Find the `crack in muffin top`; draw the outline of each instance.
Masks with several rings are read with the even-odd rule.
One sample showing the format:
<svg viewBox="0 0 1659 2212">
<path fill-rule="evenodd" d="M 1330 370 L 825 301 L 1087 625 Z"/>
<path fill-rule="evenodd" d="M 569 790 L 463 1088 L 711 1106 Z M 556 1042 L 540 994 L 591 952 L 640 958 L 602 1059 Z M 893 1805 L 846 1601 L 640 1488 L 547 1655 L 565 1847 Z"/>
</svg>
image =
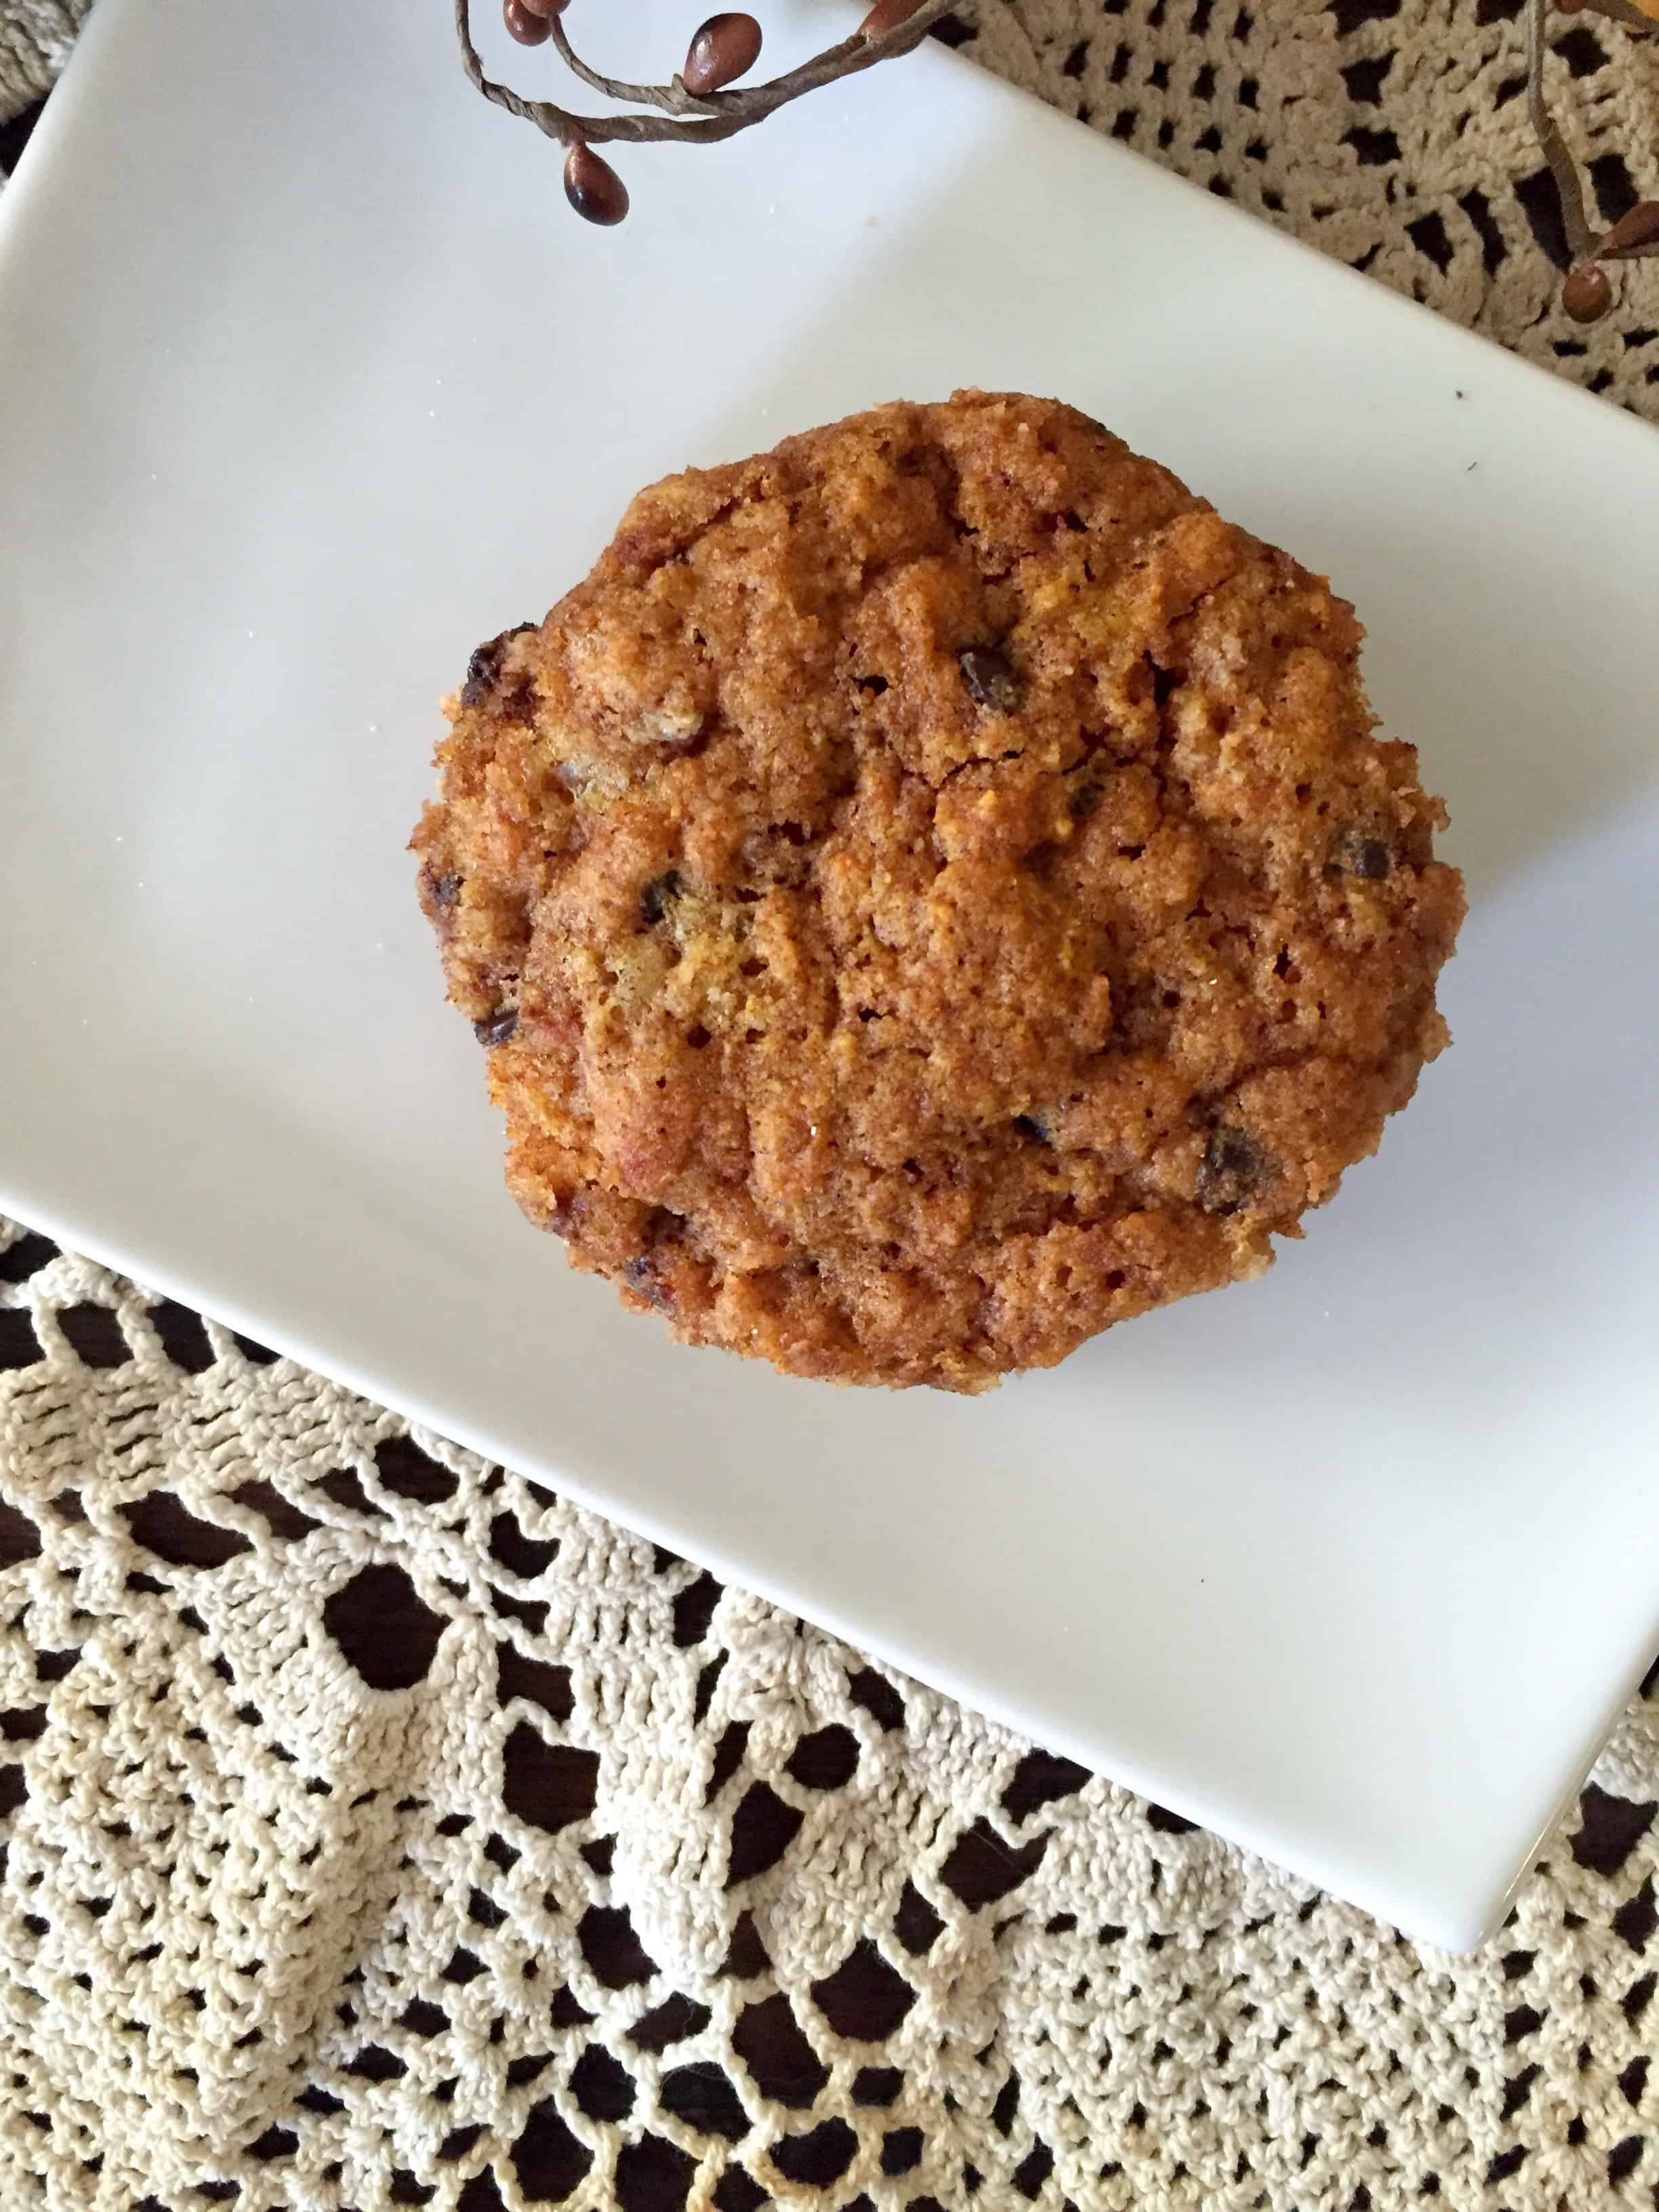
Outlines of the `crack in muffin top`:
<svg viewBox="0 0 1659 2212">
<path fill-rule="evenodd" d="M 1358 674 L 1360 626 L 1324 581 L 1219 517 L 1168 471 L 1060 403 L 965 392 L 942 404 L 879 407 L 736 465 L 678 475 L 638 495 L 596 568 L 540 623 L 504 633 L 475 653 L 438 755 L 442 789 L 416 832 L 422 903 L 439 936 L 451 997 L 488 1048 L 490 1092 L 507 1119 L 509 1183 L 528 1216 L 678 1334 L 830 1380 L 979 1389 L 1012 1370 L 1052 1364 L 1103 1327 L 1178 1297 L 1254 1275 L 1378 1136 L 1445 1038 L 1433 988 L 1463 912 L 1459 877 L 1431 853 L 1444 811 L 1419 787 L 1413 748 L 1376 737 Z"/>
</svg>

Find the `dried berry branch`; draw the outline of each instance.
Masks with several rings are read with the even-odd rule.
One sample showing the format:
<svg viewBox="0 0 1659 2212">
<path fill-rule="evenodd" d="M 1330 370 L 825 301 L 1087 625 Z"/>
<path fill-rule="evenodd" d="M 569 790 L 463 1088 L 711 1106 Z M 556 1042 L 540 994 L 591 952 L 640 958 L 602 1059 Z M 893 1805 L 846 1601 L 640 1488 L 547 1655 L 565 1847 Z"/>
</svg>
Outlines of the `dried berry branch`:
<svg viewBox="0 0 1659 2212">
<path fill-rule="evenodd" d="M 511 115 L 532 123 L 566 147 L 566 194 L 579 213 L 601 224 L 621 221 L 629 200 L 620 176 L 591 149 L 605 142 L 707 143 L 720 142 L 756 125 L 795 99 L 913 50 L 953 0 L 879 0 L 853 34 L 774 79 L 738 89 L 726 88 L 758 59 L 762 32 L 752 16 L 737 14 L 713 15 L 695 33 L 680 75 L 663 85 L 643 85 L 609 77 L 588 66 L 573 50 L 560 19 L 567 0 L 504 0 L 507 28 L 520 43 L 532 46 L 550 39 L 565 64 L 581 82 L 609 100 L 649 112 L 592 116 L 571 112 L 555 101 L 527 99 L 487 76 L 471 37 L 470 0 L 454 0 L 455 25 L 466 76 L 481 94 Z"/>
<path fill-rule="evenodd" d="M 501 0 L 507 29 L 523 46 L 552 42 L 565 65 L 580 82 L 629 112 L 587 116 L 547 100 L 530 100 L 487 76 L 471 36 L 470 0 L 454 0 L 454 20 L 466 76 L 480 94 L 509 114 L 532 123 L 565 148 L 565 193 L 577 212 L 599 225 L 618 223 L 629 210 L 629 194 L 620 175 L 592 149 L 605 142 L 709 143 L 729 138 L 811 92 L 912 50 L 952 4 L 952 0 L 878 0 L 854 33 L 775 79 L 733 88 L 759 59 L 763 40 L 760 24 L 745 12 L 709 16 L 693 34 L 681 72 L 663 84 L 644 84 L 611 77 L 592 68 L 573 49 L 562 19 L 568 0 Z M 1641 201 L 1599 236 L 1594 229 L 1578 167 L 1547 103 L 1544 84 L 1551 5 L 1565 14 L 1591 13 L 1638 33 L 1659 30 L 1659 0 L 1525 0 L 1528 111 L 1559 202 L 1570 264 L 1562 288 L 1562 305 L 1575 320 L 1592 323 L 1607 312 L 1613 296 L 1605 263 L 1659 257 L 1659 201 Z"/>
<path fill-rule="evenodd" d="M 1568 315 L 1583 324 L 1598 320 L 1613 304 L 1613 289 L 1603 262 L 1659 256 L 1659 201 L 1641 201 L 1599 237 L 1592 229 L 1578 168 L 1547 101 L 1543 83 L 1550 0 L 1527 0 L 1527 93 L 1529 119 L 1549 169 L 1559 205 L 1571 265 L 1562 287 L 1562 303 Z M 1655 29 L 1656 21 L 1646 10 L 1652 0 L 1638 8 L 1628 0 L 1555 0 L 1564 13 L 1593 12 L 1645 33 Z"/>
</svg>

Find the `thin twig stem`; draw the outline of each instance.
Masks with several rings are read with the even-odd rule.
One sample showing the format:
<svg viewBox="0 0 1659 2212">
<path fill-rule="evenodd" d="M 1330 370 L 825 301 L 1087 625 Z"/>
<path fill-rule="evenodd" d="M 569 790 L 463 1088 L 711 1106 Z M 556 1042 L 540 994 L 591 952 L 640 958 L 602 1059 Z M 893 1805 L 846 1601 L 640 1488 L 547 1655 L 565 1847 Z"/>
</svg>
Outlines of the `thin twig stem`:
<svg viewBox="0 0 1659 2212">
<path fill-rule="evenodd" d="M 1594 240 L 1586 216 L 1583 191 L 1575 162 L 1546 103 L 1543 79 L 1548 0 L 1527 0 L 1528 106 L 1532 126 L 1548 164 L 1560 204 L 1571 262 L 1576 266 L 1592 257 Z"/>
<path fill-rule="evenodd" d="M 565 144 L 630 142 L 716 143 L 753 125 L 798 97 L 913 50 L 952 3 L 952 0 L 923 0 L 915 13 L 881 36 L 872 39 L 854 33 L 771 81 L 701 98 L 689 93 L 678 79 L 659 86 L 646 86 L 606 77 L 583 62 L 570 46 L 559 16 L 550 21 L 553 40 L 565 63 L 580 80 L 605 97 L 658 112 L 593 117 L 574 112 L 550 100 L 530 100 L 487 76 L 471 36 L 469 0 L 454 0 L 454 21 L 466 77 L 493 104 Z"/>
</svg>

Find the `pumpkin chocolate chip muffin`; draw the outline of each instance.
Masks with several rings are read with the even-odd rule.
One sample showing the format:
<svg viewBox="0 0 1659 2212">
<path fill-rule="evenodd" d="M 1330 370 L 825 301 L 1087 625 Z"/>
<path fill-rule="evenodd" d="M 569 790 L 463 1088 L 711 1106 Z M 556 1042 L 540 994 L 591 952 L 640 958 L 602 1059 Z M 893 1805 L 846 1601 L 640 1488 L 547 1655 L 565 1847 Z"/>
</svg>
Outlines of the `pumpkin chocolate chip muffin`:
<svg viewBox="0 0 1659 2212">
<path fill-rule="evenodd" d="M 981 1389 L 1010 1370 L 1054 1364 L 1099 1329 L 1176 1298 L 1255 1275 L 1377 1138 L 1447 1037 L 1433 993 L 1463 911 L 1459 876 L 1431 855 L 1444 810 L 1420 788 L 1413 746 L 1376 738 L 1357 672 L 1360 626 L 1325 582 L 1233 526 L 1092 421 L 1059 403 L 965 391 L 942 404 L 881 407 L 733 465 L 675 476 L 639 495 L 595 569 L 539 623 L 507 632 L 475 653 L 438 754 L 442 788 L 413 841 L 453 1000 L 475 1026 L 508 1133 L 507 1181 L 527 1215 L 679 1335 L 833 1381 Z"/>
</svg>

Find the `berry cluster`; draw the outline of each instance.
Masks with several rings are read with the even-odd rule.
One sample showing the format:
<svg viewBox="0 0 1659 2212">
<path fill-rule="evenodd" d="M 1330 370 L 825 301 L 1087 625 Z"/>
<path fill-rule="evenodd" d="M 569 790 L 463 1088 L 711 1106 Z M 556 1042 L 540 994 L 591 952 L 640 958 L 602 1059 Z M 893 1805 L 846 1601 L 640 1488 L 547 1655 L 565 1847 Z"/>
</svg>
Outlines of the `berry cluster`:
<svg viewBox="0 0 1659 2212">
<path fill-rule="evenodd" d="M 552 101 L 528 100 L 487 77 L 471 38 L 469 0 L 454 0 L 456 25 L 467 76 L 480 92 L 510 113 L 532 122 L 565 147 L 564 187 L 570 204 L 584 219 L 607 228 L 623 220 L 630 201 L 623 179 L 593 148 L 607 141 L 708 143 L 731 137 L 804 94 L 914 48 L 951 0 L 877 0 L 853 34 L 777 78 L 734 89 L 760 58 L 763 33 L 753 15 L 726 11 L 708 17 L 693 34 L 680 72 L 665 85 L 638 85 L 611 79 L 591 69 L 573 52 L 562 20 L 568 0 L 502 0 L 506 29 L 523 46 L 538 46 L 551 41 L 571 71 L 586 85 L 634 112 L 601 116 L 575 115 Z"/>
</svg>

